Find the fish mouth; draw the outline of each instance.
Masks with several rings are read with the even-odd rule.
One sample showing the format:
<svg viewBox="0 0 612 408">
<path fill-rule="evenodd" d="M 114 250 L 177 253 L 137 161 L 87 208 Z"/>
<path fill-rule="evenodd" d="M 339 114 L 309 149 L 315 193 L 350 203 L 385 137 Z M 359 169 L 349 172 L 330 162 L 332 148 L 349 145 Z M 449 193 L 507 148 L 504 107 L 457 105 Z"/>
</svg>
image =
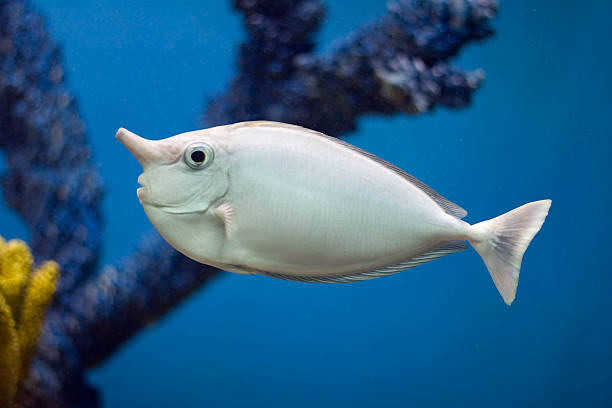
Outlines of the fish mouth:
<svg viewBox="0 0 612 408">
<path fill-rule="evenodd" d="M 138 177 L 137 181 L 141 187 L 137 189 L 137 195 L 139 199 L 140 202 L 143 203 L 145 202 L 145 195 L 148 190 L 147 184 L 144 180 L 144 174 L 142 174 Z"/>
<path fill-rule="evenodd" d="M 146 191 L 144 187 L 141 187 L 137 189 L 137 195 L 141 203 L 142 203 L 146 202 L 144 200 Z"/>
<path fill-rule="evenodd" d="M 142 174 L 138 177 L 137 181 L 142 188 L 146 188 L 146 184 L 144 180 L 144 174 Z"/>
</svg>

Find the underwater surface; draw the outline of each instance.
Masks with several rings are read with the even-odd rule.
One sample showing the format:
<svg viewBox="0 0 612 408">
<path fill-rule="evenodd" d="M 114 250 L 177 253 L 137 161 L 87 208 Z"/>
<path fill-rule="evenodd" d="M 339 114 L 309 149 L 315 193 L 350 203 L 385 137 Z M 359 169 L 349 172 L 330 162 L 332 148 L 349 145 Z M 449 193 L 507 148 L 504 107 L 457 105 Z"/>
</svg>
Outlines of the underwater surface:
<svg viewBox="0 0 612 408">
<path fill-rule="evenodd" d="M 601 407 L 612 405 L 612 310 L 609 239 L 612 199 L 610 176 L 612 68 L 610 2 L 501 0 L 497 17 L 490 21 L 496 35 L 463 48 L 454 63 L 466 70 L 482 68 L 487 76 L 468 106 L 456 110 L 440 107 L 422 115 L 360 116 L 356 129 L 342 138 L 410 172 L 444 196 L 468 210 L 467 222 L 475 223 L 495 216 L 530 201 L 549 198 L 553 201 L 549 216 L 524 256 L 516 299 L 510 308 L 504 304 L 479 256 L 471 249 L 389 277 L 346 285 L 307 284 L 222 272 L 161 319 L 142 330 L 101 365 L 88 371 L 87 380 L 99 391 L 103 407 L 223 406 L 310 407 L 365 406 L 489 407 L 534 406 Z M 118 1 L 91 2 L 35 0 L 32 4 L 42 13 L 55 40 L 61 45 L 70 90 L 75 94 L 105 186 L 103 265 L 129 254 L 151 226 L 135 195 L 140 166 L 114 136 L 120 125 L 148 138 L 161 138 L 201 127 L 203 110 L 208 99 L 223 92 L 237 71 L 238 44 L 246 38 L 242 19 L 227 1 L 136 2 Z M 320 52 L 385 12 L 384 1 L 326 1 L 327 17 L 315 38 Z M 25 224 L 2 202 L 0 209 L 0 236 L 31 240 Z"/>
</svg>

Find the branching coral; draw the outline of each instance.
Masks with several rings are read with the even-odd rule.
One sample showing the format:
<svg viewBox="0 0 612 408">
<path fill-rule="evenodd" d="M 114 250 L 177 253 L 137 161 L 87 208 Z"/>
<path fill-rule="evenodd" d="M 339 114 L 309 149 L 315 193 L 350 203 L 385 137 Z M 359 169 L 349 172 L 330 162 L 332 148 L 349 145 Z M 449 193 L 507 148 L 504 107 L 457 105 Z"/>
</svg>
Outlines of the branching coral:
<svg viewBox="0 0 612 408">
<path fill-rule="evenodd" d="M 96 172 L 84 128 L 72 97 L 65 84 L 59 53 L 40 17 L 22 0 L 0 0 L 0 146 L 7 154 L 8 173 L 2 182 L 7 203 L 22 215 L 32 231 L 33 250 L 37 257 L 56 259 L 63 269 L 57 298 L 47 315 L 37 356 L 20 390 L 21 405 L 58 407 L 97 406 L 97 393 L 83 381 L 83 370 L 102 361 L 134 333 L 161 316 L 218 272 L 213 268 L 197 264 L 174 251 L 154 232 L 146 237 L 131 257 L 97 271 L 97 264 L 102 240 L 100 204 L 103 183 Z M 466 106 L 483 78 L 482 71 L 463 72 L 448 63 L 466 43 L 491 35 L 489 22 L 496 12 L 496 0 L 405 0 L 392 3 L 383 17 L 348 37 L 326 54 L 314 54 L 314 35 L 325 13 L 321 0 L 234 0 L 235 9 L 244 14 L 249 38 L 240 48 L 239 71 L 226 93 L 211 100 L 204 117 L 206 126 L 251 119 L 271 119 L 300 124 L 337 136 L 354 128 L 358 117 L 364 114 L 423 113 L 439 105 L 455 108 Z M 12 347 L 9 341 L 0 345 L 3 350 Z"/>
<path fill-rule="evenodd" d="M 31 273 L 33 260 L 30 251 L 26 244 L 18 240 L 13 240 L 6 244 L 0 236 L 0 406 L 7 406 L 11 405 L 16 394 L 19 382 L 27 375 L 31 361 L 36 352 L 45 311 L 56 291 L 59 272 L 59 265 L 53 261 L 47 261 L 38 269 Z"/>
<path fill-rule="evenodd" d="M 6 202 L 21 214 L 32 232 L 31 244 L 33 251 L 39 259 L 55 259 L 63 266 L 59 292 L 69 292 L 95 271 L 101 244 L 101 214 L 99 208 L 102 191 L 101 179 L 91 159 L 91 151 L 85 137 L 85 127 L 78 114 L 74 100 L 63 81 L 64 70 L 61 65 L 60 54 L 47 31 L 41 17 L 29 10 L 26 2 L 0 0 L 0 148 L 5 150 L 9 172 L 2 185 Z"/>
<path fill-rule="evenodd" d="M 215 124 L 264 118 L 298 124 L 337 136 L 354 128 L 356 119 L 361 115 L 371 113 L 420 113 L 430 110 L 439 104 L 455 108 L 465 106 L 484 77 L 481 70 L 465 73 L 447 63 L 467 42 L 481 39 L 492 34 L 487 22 L 496 14 L 497 0 L 412 0 L 389 3 L 387 14 L 378 21 L 349 36 L 328 53 L 320 55 L 312 53 L 314 47 L 313 36 L 324 14 L 323 6 L 320 0 L 287 1 L 261 0 L 235 0 L 235 7 L 245 14 L 250 41 L 242 45 L 239 65 L 241 70 L 225 94 L 213 100 L 205 116 L 207 123 Z"/>
</svg>

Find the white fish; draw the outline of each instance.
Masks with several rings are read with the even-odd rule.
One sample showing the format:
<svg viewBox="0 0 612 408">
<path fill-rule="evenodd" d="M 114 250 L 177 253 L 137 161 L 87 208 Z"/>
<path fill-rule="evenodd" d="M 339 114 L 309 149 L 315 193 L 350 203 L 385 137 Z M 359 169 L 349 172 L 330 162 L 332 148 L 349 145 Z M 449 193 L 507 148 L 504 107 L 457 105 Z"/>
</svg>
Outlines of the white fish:
<svg viewBox="0 0 612 408">
<path fill-rule="evenodd" d="M 551 200 L 531 202 L 493 219 L 472 225 L 462 221 L 467 212 L 405 172 L 373 155 L 342 141 L 302 127 L 276 122 L 259 121 L 238 123 L 185 133 L 158 141 L 144 139 L 121 127 L 116 136 L 132 153 L 144 168 L 137 194 L 149 219 L 165 239 L 180 252 L 199 262 L 237 273 L 262 274 L 289 280 L 330 283 L 359 281 L 391 274 L 467 248 L 467 239 L 483 259 L 506 305 L 514 301 L 523 253 L 544 222 Z"/>
</svg>

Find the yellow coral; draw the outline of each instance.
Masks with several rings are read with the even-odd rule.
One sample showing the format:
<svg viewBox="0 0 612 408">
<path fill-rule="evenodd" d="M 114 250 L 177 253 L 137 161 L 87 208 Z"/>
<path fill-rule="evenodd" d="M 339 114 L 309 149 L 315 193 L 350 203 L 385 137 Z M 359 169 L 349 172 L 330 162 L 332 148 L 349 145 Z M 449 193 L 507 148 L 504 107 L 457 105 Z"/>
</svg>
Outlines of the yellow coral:
<svg viewBox="0 0 612 408">
<path fill-rule="evenodd" d="M 12 310 L 16 310 L 19 300 L 19 298 L 28 279 L 33 261 L 32 256 L 27 245 L 22 240 L 11 240 L 5 246 L 0 263 L 0 290 L 5 297 L 8 304 Z"/>
<path fill-rule="evenodd" d="M 53 261 L 47 261 L 33 274 L 30 283 L 25 292 L 25 297 L 17 331 L 21 355 L 21 367 L 20 374 L 22 377 L 26 374 L 32 358 L 36 352 L 45 310 L 52 299 L 57 287 L 56 283 L 59 276 L 59 265 Z"/>
<path fill-rule="evenodd" d="M 9 407 L 17 390 L 17 386 L 19 379 L 19 372 L 21 363 L 18 337 L 13 316 L 11 311 L 3 296 L 0 294 L 0 407 Z"/>
<path fill-rule="evenodd" d="M 27 374 L 30 363 L 36 351 L 46 308 L 49 304 L 56 289 L 59 272 L 59 265 L 53 261 L 46 262 L 36 271 L 32 272 L 33 259 L 28 247 L 24 242 L 17 240 L 11 240 L 7 244 L 0 235 L 0 407 L 12 405 L 20 380 Z"/>
</svg>

